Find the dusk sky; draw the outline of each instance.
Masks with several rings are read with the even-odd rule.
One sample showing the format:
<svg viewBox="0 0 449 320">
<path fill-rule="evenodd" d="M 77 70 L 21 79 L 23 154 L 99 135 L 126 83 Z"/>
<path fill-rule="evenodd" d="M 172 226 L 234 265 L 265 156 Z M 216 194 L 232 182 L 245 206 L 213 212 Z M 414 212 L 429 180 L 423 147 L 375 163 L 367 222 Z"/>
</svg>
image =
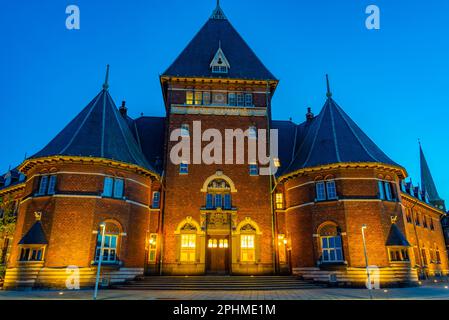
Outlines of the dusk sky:
<svg viewBox="0 0 449 320">
<path fill-rule="evenodd" d="M 388 156 L 407 169 L 415 184 L 420 181 L 418 138 L 422 141 L 425 154 L 441 197 L 449 201 L 449 186 L 445 163 L 449 160 L 449 89 L 449 28 L 448 23 L 449 1 L 366 0 L 301 0 L 221 0 L 221 6 L 230 21 L 268 68 L 280 81 L 273 103 L 273 118 L 303 122 L 308 105 L 317 115 L 325 101 L 325 74 L 329 73 L 334 99 Z M 0 85 L 2 130 L 0 168 L 2 173 L 22 162 L 25 155 L 31 156 L 47 144 L 102 88 L 106 63 L 111 65 L 110 92 L 117 105 L 125 99 L 131 116 L 147 115 L 164 116 L 164 109 L 158 76 L 167 68 L 207 20 L 215 6 L 215 0 L 117 1 L 74 0 L 70 1 L 2 1 L 0 15 Z M 365 8 L 372 3 L 380 7 L 381 30 L 367 30 L 365 26 Z M 66 7 L 71 4 L 79 6 L 81 14 L 81 30 L 66 30 Z"/>
</svg>

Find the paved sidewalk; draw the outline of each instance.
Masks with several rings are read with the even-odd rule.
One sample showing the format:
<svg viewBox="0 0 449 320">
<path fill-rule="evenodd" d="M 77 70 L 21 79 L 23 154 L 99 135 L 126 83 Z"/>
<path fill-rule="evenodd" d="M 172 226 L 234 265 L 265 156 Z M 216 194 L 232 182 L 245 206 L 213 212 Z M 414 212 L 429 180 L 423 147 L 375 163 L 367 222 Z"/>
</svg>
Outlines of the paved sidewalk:
<svg viewBox="0 0 449 320">
<path fill-rule="evenodd" d="M 279 300 L 351 300 L 370 299 L 370 293 L 365 289 L 327 288 L 322 289 L 286 290 L 264 291 L 137 291 L 115 290 L 99 290 L 98 300 Z M 390 289 L 386 290 L 375 290 L 371 291 L 373 299 L 379 299 L 383 300 L 394 299 L 428 299 L 449 300 L 449 289 L 447 283 L 437 283 L 435 284 L 427 284 L 419 287 Z M 91 300 L 92 296 L 93 290 L 61 291 L 45 290 L 34 291 L 0 291 L 0 300 L 27 300 L 31 299 L 84 300 Z"/>
</svg>

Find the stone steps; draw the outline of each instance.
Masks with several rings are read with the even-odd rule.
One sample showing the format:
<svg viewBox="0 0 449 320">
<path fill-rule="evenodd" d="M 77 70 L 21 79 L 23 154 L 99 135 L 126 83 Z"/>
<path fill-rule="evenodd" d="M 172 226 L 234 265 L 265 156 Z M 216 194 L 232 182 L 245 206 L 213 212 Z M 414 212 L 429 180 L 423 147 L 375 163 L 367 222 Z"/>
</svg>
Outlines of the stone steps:
<svg viewBox="0 0 449 320">
<path fill-rule="evenodd" d="M 140 277 L 134 280 L 128 281 L 124 284 L 113 285 L 113 289 L 130 290 L 282 290 L 305 289 L 316 289 L 324 287 L 323 285 L 318 285 L 308 281 L 301 280 L 292 276 L 257 276 L 253 277 L 247 276 L 194 276 L 184 277 L 162 276 L 152 276 L 150 277 Z"/>
</svg>

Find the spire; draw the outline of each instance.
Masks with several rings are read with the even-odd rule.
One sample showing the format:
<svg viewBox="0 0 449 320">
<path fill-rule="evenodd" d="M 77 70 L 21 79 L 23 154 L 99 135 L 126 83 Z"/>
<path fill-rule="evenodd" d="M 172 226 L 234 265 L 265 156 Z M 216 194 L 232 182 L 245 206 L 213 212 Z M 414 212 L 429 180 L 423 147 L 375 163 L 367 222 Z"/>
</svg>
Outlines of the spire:
<svg viewBox="0 0 449 320">
<path fill-rule="evenodd" d="M 106 70 L 105 83 L 104 81 L 103 88 L 104 90 L 108 90 L 109 88 L 109 67 L 110 67 L 108 63 Z"/>
<path fill-rule="evenodd" d="M 440 197 L 438 193 L 432 176 L 430 170 L 423 152 L 422 146 L 420 140 L 418 140 L 419 144 L 420 154 L 420 160 L 421 182 L 421 186 L 428 195 L 431 203 L 441 209 L 444 209 L 444 201 Z"/>
<path fill-rule="evenodd" d="M 227 19 L 223 11 L 220 6 L 220 2 L 221 1 L 217 0 L 216 8 L 214 10 L 210 18 L 210 19 L 219 20 L 225 20 Z"/>
<path fill-rule="evenodd" d="M 328 74 L 326 74 L 326 78 L 327 90 L 326 96 L 329 98 L 333 97 L 332 96 L 332 94 L 330 90 L 330 87 Z"/>
</svg>

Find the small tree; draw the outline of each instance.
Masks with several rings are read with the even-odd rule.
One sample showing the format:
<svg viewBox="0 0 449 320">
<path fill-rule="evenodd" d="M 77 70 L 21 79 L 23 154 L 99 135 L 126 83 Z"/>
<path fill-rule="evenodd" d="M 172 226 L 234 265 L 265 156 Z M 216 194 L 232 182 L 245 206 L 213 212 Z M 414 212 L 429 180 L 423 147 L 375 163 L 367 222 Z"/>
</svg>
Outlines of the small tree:
<svg viewBox="0 0 449 320">
<path fill-rule="evenodd" d="M 8 237 L 12 236 L 15 230 L 16 222 L 16 216 L 15 212 L 16 208 L 15 203 L 11 196 L 7 196 L 9 197 L 4 197 L 0 198 L 0 211 L 3 213 L 0 219 L 0 240 L 3 240 Z M 0 265 L 5 264 L 6 261 L 3 261 L 6 255 L 3 251 L 8 249 L 0 247 Z M 1 270 L 0 271 L 0 278 L 1 276 Z M 1 265 L 0 268 L 1 269 Z"/>
</svg>

